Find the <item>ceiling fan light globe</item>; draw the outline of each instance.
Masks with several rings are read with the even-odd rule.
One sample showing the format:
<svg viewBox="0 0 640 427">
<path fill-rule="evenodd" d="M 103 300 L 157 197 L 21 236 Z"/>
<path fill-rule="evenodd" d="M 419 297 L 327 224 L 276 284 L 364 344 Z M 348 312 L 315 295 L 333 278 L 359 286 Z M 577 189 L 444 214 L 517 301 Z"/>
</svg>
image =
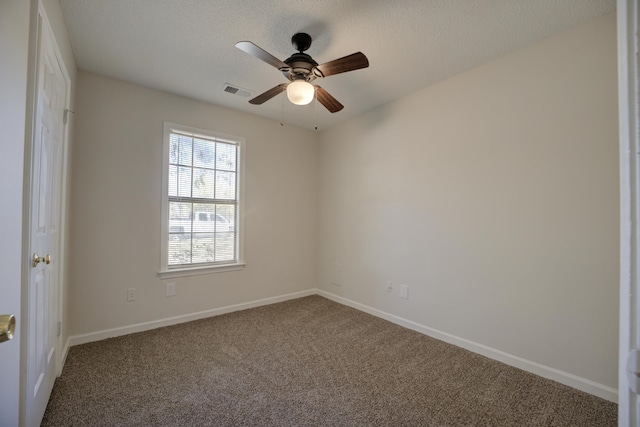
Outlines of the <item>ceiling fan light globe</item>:
<svg viewBox="0 0 640 427">
<path fill-rule="evenodd" d="M 314 98 L 315 93 L 315 89 L 313 85 L 303 80 L 297 80 L 290 83 L 287 87 L 287 96 L 290 101 L 291 102 L 296 105 L 306 105 L 310 103 Z"/>
</svg>

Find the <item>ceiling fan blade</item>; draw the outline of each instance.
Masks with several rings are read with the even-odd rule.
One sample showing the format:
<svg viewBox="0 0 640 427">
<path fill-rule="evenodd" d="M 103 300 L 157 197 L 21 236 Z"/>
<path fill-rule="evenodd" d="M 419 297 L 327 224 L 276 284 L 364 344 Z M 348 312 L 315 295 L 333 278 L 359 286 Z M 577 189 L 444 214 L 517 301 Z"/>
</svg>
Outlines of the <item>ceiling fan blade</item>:
<svg viewBox="0 0 640 427">
<path fill-rule="evenodd" d="M 253 43 L 248 41 L 239 41 L 235 46 L 241 50 L 251 55 L 256 58 L 261 60 L 281 70 L 288 70 L 290 67 L 285 63 L 269 53 L 264 50 Z"/>
<path fill-rule="evenodd" d="M 319 77 L 325 77 L 346 72 L 369 67 L 369 62 L 366 56 L 361 51 L 320 65 L 315 67 L 316 75 Z"/>
<path fill-rule="evenodd" d="M 254 98 L 248 102 L 255 105 L 259 105 L 269 100 L 279 94 L 285 91 L 285 89 L 288 83 L 283 83 L 272 88 Z"/>
<path fill-rule="evenodd" d="M 344 108 L 344 106 L 325 90 L 321 87 L 316 85 L 316 97 L 319 102 L 332 113 L 338 112 Z"/>
</svg>

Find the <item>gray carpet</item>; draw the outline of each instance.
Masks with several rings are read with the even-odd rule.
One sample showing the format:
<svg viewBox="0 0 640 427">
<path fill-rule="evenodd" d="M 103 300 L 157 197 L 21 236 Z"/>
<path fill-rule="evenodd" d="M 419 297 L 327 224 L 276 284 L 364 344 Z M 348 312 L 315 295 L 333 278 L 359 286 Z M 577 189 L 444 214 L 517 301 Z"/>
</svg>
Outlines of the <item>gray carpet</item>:
<svg viewBox="0 0 640 427">
<path fill-rule="evenodd" d="M 56 382 L 41 426 L 483 426 L 616 426 L 618 405 L 431 338 L 318 296 L 299 299 L 145 332 L 72 347 L 62 375 Z"/>
</svg>

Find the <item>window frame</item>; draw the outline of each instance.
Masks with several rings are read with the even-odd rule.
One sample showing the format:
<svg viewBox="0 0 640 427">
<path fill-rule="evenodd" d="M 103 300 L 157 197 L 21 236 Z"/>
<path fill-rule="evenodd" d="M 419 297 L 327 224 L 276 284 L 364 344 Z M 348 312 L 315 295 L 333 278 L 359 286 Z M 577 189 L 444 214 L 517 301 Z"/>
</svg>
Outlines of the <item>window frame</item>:
<svg viewBox="0 0 640 427">
<path fill-rule="evenodd" d="M 217 273 L 243 269 L 245 265 L 243 248 L 244 234 L 244 217 L 243 213 L 244 199 L 244 153 L 245 139 L 241 137 L 169 122 L 165 121 L 163 127 L 162 187 L 161 192 L 162 205 L 161 210 L 161 254 L 159 276 L 163 278 L 170 278 L 204 274 Z M 183 265 L 172 267 L 168 264 L 169 242 L 169 196 L 168 192 L 169 172 L 170 136 L 172 132 L 185 134 L 195 137 L 201 137 L 207 139 L 216 139 L 235 143 L 237 147 L 236 180 L 236 218 L 235 223 L 236 231 L 236 261 L 220 264 L 211 264 Z"/>
</svg>

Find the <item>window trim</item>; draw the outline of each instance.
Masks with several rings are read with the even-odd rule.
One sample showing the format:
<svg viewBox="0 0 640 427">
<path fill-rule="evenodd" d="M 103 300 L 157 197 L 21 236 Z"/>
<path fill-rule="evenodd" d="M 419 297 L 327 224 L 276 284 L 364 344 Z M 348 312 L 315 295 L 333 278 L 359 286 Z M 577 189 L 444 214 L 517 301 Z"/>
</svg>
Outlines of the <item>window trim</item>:
<svg viewBox="0 0 640 427">
<path fill-rule="evenodd" d="M 171 278 L 225 272 L 243 269 L 246 265 L 244 261 L 244 217 L 243 213 L 244 203 L 244 156 L 245 138 L 233 135 L 187 126 L 165 121 L 163 125 L 162 185 L 161 190 L 161 242 L 160 269 L 158 273 L 161 278 Z M 203 137 L 208 139 L 212 138 L 231 141 L 237 144 L 238 153 L 237 160 L 237 166 L 239 170 L 236 176 L 237 182 L 236 186 L 238 194 L 236 207 L 237 213 L 236 227 L 237 239 L 237 262 L 214 265 L 195 265 L 191 267 L 182 265 L 171 269 L 168 264 L 169 229 L 169 205 L 168 201 L 169 161 L 170 133 L 173 131 Z"/>
</svg>

